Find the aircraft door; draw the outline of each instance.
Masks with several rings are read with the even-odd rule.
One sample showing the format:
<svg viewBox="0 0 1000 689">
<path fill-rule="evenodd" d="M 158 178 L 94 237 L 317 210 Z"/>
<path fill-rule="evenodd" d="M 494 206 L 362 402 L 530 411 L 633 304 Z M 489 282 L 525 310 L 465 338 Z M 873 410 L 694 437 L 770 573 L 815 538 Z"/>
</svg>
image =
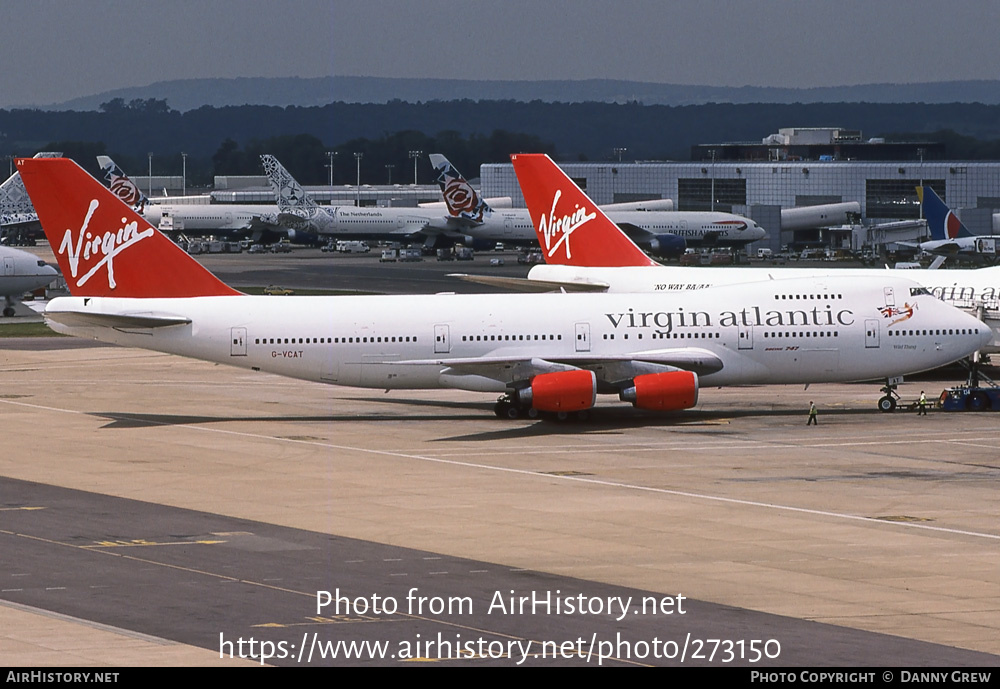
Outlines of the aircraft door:
<svg viewBox="0 0 1000 689">
<path fill-rule="evenodd" d="M 504 236 L 508 236 L 512 235 L 513 231 L 513 221 L 509 218 L 505 218 L 504 225 Z"/>
<path fill-rule="evenodd" d="M 880 344 L 879 339 L 879 321 L 876 319 L 865 319 L 865 348 L 879 348 Z"/>
<path fill-rule="evenodd" d="M 591 351 L 591 347 L 590 340 L 591 336 L 589 323 L 577 323 L 575 326 L 575 351 L 580 352 L 587 352 Z"/>
<path fill-rule="evenodd" d="M 450 352 L 450 342 L 449 325 L 434 325 L 434 353 L 446 353 Z"/>
<path fill-rule="evenodd" d="M 885 306 L 895 306 L 894 291 L 892 287 L 884 287 Z"/>
<path fill-rule="evenodd" d="M 247 354 L 246 328 L 231 328 L 231 356 L 246 356 Z"/>
<path fill-rule="evenodd" d="M 738 350 L 751 350 L 754 348 L 753 343 L 753 326 L 740 326 L 738 330 Z"/>
<path fill-rule="evenodd" d="M 4 270 L 3 274 L 6 276 L 11 276 L 15 274 L 14 257 L 4 257 Z"/>
</svg>

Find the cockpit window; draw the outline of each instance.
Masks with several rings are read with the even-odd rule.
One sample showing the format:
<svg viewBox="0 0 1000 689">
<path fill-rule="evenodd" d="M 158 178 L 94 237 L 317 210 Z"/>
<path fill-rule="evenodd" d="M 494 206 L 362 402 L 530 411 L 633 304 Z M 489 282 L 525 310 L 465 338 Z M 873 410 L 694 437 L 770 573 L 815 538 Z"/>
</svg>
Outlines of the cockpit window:
<svg viewBox="0 0 1000 689">
<path fill-rule="evenodd" d="M 910 296 L 912 297 L 920 295 L 930 295 L 930 292 L 926 288 L 922 287 L 910 287 Z"/>
</svg>

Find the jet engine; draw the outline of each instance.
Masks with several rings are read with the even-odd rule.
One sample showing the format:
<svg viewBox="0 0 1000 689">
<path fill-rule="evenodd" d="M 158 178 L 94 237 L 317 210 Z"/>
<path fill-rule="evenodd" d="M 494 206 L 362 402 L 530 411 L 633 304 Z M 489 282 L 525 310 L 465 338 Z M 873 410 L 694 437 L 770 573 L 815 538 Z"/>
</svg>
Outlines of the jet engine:
<svg viewBox="0 0 1000 689">
<path fill-rule="evenodd" d="M 684 238 L 671 234 L 656 235 L 650 242 L 650 252 L 655 256 L 665 258 L 673 258 L 682 255 L 686 249 L 686 242 Z"/>
<path fill-rule="evenodd" d="M 490 239 L 475 237 L 468 235 L 464 235 L 464 242 L 465 246 L 469 247 L 476 251 L 484 251 L 493 250 L 497 243 L 495 239 Z"/>
<path fill-rule="evenodd" d="M 529 406 L 540 411 L 555 412 L 574 412 L 588 409 L 594 406 L 596 399 L 596 375 L 590 370 L 572 370 L 541 374 L 534 377 L 530 386 L 516 391 L 516 399 L 518 404 L 525 407 Z"/>
<path fill-rule="evenodd" d="M 322 237 L 315 232 L 292 229 L 288 229 L 286 234 L 289 242 L 296 245 L 312 246 L 316 246 L 320 245 L 326 241 L 327 237 Z"/>
<path fill-rule="evenodd" d="M 631 402 L 635 407 L 655 411 L 670 411 L 691 408 L 698 402 L 698 382 L 696 373 L 688 371 L 670 371 L 637 376 L 632 380 L 632 385 L 621 390 L 620 397 L 621 401 Z"/>
</svg>

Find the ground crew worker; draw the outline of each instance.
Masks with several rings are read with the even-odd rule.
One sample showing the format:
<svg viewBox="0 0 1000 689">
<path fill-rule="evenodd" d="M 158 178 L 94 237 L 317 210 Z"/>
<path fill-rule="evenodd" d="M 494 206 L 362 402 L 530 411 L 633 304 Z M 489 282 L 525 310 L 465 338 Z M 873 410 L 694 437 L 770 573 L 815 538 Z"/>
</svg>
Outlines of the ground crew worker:
<svg viewBox="0 0 1000 689">
<path fill-rule="evenodd" d="M 924 391 L 921 391 L 919 400 L 918 401 L 918 415 L 927 415 L 927 399 Z"/>
<path fill-rule="evenodd" d="M 818 425 L 817 414 L 818 416 L 818 411 L 814 402 L 810 400 L 810 405 L 808 418 L 807 425 Z"/>
</svg>

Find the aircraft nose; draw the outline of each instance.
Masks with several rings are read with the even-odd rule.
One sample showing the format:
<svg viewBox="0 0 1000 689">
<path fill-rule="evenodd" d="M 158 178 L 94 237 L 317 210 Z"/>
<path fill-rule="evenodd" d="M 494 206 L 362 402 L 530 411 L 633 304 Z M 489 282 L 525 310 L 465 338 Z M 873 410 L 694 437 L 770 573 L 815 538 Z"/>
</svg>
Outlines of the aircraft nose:
<svg viewBox="0 0 1000 689">
<path fill-rule="evenodd" d="M 979 321 L 979 327 L 981 331 L 980 336 L 980 343 L 979 348 L 981 349 L 987 347 L 992 342 L 993 336 L 993 330 L 983 322 Z"/>
<path fill-rule="evenodd" d="M 993 333 L 990 327 L 985 323 L 974 316 L 964 312 L 960 312 L 960 317 L 958 320 L 957 327 L 966 329 L 974 337 L 970 340 L 970 344 L 975 344 L 976 351 L 986 346 L 991 342 Z"/>
</svg>

